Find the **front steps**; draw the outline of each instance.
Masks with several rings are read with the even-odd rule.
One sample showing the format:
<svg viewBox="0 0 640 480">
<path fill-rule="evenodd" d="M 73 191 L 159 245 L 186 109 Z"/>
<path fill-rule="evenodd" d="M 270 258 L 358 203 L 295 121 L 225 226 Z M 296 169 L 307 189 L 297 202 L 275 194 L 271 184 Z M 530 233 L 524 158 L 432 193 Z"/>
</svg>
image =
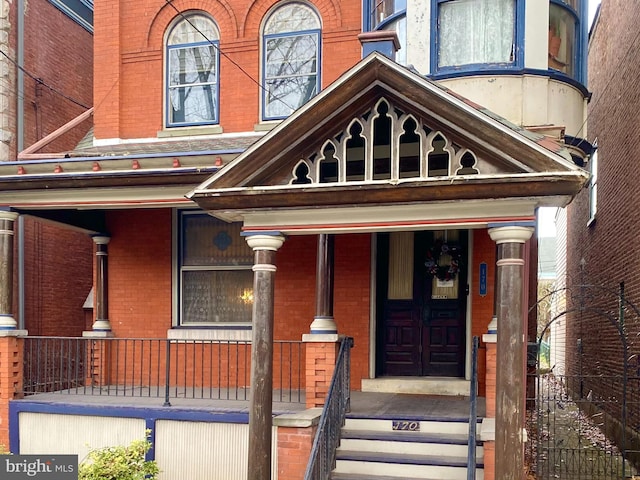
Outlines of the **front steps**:
<svg viewBox="0 0 640 480">
<path fill-rule="evenodd" d="M 461 419 L 449 419 L 445 421 L 400 419 L 411 424 L 417 431 L 392 430 L 393 419 L 359 418 L 347 418 L 345 425 L 342 429 L 340 446 L 336 453 L 336 467 L 331 475 L 331 480 L 467 480 L 468 422 Z M 477 463 L 476 480 L 483 480 L 483 447 L 479 444 L 476 448 Z"/>
</svg>

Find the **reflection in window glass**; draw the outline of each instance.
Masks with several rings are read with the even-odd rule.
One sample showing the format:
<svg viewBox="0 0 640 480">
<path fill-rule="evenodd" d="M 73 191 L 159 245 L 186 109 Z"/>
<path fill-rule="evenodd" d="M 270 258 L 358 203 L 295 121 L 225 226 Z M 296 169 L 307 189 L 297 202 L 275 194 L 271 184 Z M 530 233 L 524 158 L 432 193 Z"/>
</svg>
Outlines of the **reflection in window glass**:
<svg viewBox="0 0 640 480">
<path fill-rule="evenodd" d="M 560 71 L 571 76 L 575 76 L 575 55 L 574 51 L 576 38 L 576 27 L 575 18 L 567 9 L 555 4 L 550 4 L 549 31 L 549 35 L 548 39 L 549 43 L 549 68 Z"/>
<path fill-rule="evenodd" d="M 275 10 L 264 25 L 264 82 L 266 93 L 263 90 L 264 118 L 269 119 L 284 118 L 317 94 L 319 87 L 320 23 L 317 16 L 309 6 L 296 3 L 289 3 Z"/>
<path fill-rule="evenodd" d="M 253 252 L 240 234 L 241 224 L 223 222 L 203 213 L 191 213 L 183 212 L 180 217 L 180 325 L 197 325 L 221 323 L 243 323 L 250 322 L 252 318 L 253 292 Z"/>
<path fill-rule="evenodd" d="M 218 35 L 216 27 L 210 19 L 202 15 L 190 15 L 175 25 L 168 37 L 167 43 L 168 115 L 168 125 L 172 126 L 181 125 L 213 123 L 217 123 L 218 75 L 218 50 L 217 45 Z"/>
<path fill-rule="evenodd" d="M 370 0 L 371 24 L 370 26 L 372 30 L 376 28 L 376 26 L 392 15 L 406 10 L 406 0 Z"/>
<path fill-rule="evenodd" d="M 514 55 L 515 35 L 515 0 L 452 0 L 439 3 L 438 20 L 438 66 L 443 67 L 490 63 L 511 63 L 515 61 Z"/>
</svg>

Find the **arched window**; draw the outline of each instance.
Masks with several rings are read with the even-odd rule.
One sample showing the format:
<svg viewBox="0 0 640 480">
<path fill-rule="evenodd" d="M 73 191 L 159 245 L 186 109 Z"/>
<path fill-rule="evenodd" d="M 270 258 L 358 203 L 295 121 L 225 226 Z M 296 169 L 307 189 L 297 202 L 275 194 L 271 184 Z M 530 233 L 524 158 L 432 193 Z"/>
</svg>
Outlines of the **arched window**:
<svg viewBox="0 0 640 480">
<path fill-rule="evenodd" d="M 264 24 L 263 37 L 263 119 L 267 120 L 284 118 L 290 115 L 294 110 L 303 105 L 319 92 L 320 74 L 319 64 L 320 56 L 320 21 L 317 15 L 309 6 L 299 3 L 286 3 L 272 12 Z"/>
<path fill-rule="evenodd" d="M 202 13 L 193 13 L 184 16 L 172 27 L 167 36 L 166 45 L 166 125 L 170 127 L 218 123 L 219 73 L 219 32 L 212 19 Z"/>
</svg>

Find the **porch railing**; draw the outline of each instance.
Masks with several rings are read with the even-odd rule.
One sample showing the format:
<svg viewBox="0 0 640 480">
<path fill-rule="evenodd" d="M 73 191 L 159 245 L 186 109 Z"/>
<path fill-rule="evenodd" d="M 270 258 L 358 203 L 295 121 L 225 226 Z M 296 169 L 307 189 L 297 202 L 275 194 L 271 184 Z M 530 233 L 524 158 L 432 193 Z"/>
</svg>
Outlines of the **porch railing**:
<svg viewBox="0 0 640 480">
<path fill-rule="evenodd" d="M 167 406 L 179 399 L 248 400 L 250 388 L 251 342 L 245 341 L 146 339 L 132 338 L 32 337 L 25 337 L 23 394 L 55 393 L 62 395 L 94 395 L 160 398 Z M 274 341 L 274 402 L 303 402 L 305 349 L 302 341 Z"/>
<path fill-rule="evenodd" d="M 477 443 L 476 437 L 477 431 L 477 398 L 478 376 L 478 370 L 477 372 L 479 337 L 473 337 L 472 344 L 471 380 L 470 385 L 470 403 L 469 426 L 467 469 L 467 480 L 476 480 L 476 471 L 477 457 L 476 459 Z"/>
<path fill-rule="evenodd" d="M 342 340 L 334 372 L 322 413 L 319 422 L 305 474 L 304 480 L 327 480 L 334 467 L 335 459 L 335 453 L 340 441 L 340 430 L 344 423 L 345 417 L 350 407 L 350 351 L 353 346 L 353 338 L 347 337 Z"/>
</svg>

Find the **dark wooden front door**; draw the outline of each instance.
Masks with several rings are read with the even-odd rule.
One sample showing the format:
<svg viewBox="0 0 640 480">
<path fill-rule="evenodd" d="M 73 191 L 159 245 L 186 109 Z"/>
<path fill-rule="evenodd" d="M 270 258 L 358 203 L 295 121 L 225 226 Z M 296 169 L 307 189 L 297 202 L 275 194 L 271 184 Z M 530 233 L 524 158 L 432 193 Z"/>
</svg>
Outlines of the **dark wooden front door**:
<svg viewBox="0 0 640 480">
<path fill-rule="evenodd" d="M 377 374 L 391 376 L 439 376 L 464 377 L 467 285 L 466 265 L 467 255 L 467 231 L 445 232 L 420 231 L 383 234 L 378 235 L 377 278 L 377 297 L 378 339 Z M 452 256 L 439 255 L 443 250 L 437 246 L 444 243 L 447 247 L 455 245 L 460 253 L 453 258 L 459 258 L 459 268 L 453 281 L 448 279 L 437 280 L 430 274 L 426 265 L 430 256 L 436 256 L 441 265 L 450 265 Z"/>
</svg>

